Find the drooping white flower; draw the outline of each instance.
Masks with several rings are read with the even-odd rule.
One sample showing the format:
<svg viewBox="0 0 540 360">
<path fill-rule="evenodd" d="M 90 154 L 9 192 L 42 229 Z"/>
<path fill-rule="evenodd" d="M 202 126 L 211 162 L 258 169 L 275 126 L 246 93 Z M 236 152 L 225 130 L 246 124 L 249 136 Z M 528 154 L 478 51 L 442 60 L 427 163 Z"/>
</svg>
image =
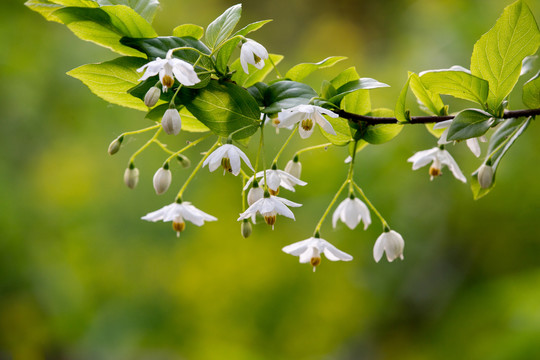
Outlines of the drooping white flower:
<svg viewBox="0 0 540 360">
<path fill-rule="evenodd" d="M 320 254 L 324 253 L 327 259 L 333 261 L 349 261 L 354 260 L 352 256 L 338 249 L 327 241 L 321 238 L 311 237 L 311 238 L 291 244 L 282 248 L 284 252 L 295 256 L 299 256 L 299 263 L 310 263 L 313 267 L 313 271 L 315 271 L 317 266 L 320 264 L 321 260 Z"/>
<path fill-rule="evenodd" d="M 302 138 L 308 138 L 312 133 L 316 122 L 320 127 L 329 134 L 336 135 L 336 133 L 332 126 L 323 116 L 323 114 L 327 115 L 333 118 L 337 118 L 338 115 L 331 111 L 315 105 L 299 105 L 289 109 L 285 109 L 278 113 L 279 122 L 278 127 L 283 128 L 283 127 L 287 128 L 299 122 L 299 133 Z"/>
<path fill-rule="evenodd" d="M 162 127 L 165 132 L 170 135 L 176 135 L 180 132 L 181 128 L 181 117 L 177 109 L 173 108 L 171 109 L 167 109 L 165 112 L 161 122 Z"/>
<path fill-rule="evenodd" d="M 447 120 L 435 124 L 433 127 L 434 130 L 441 129 L 445 129 L 441 135 L 438 141 L 438 145 L 444 145 L 449 143 L 452 141 L 448 141 L 447 138 L 450 126 L 453 120 Z M 479 140 L 482 142 L 486 142 L 487 140 L 485 136 L 479 136 L 481 137 L 466 139 L 466 143 L 468 147 L 475 156 L 478 157 L 481 155 L 481 149 L 479 144 Z"/>
<path fill-rule="evenodd" d="M 379 262 L 382 257 L 383 253 L 386 252 L 386 255 L 389 262 L 391 262 L 397 258 L 403 259 L 404 241 L 401 235 L 393 230 L 382 232 L 382 234 L 377 239 L 373 249 L 373 255 L 376 262 Z"/>
<path fill-rule="evenodd" d="M 259 186 L 257 181 L 256 180 L 253 182 L 253 186 L 250 189 L 247 196 L 247 200 L 248 206 L 250 206 L 254 204 L 254 203 L 262 198 L 263 198 L 264 193 L 263 189 Z"/>
<path fill-rule="evenodd" d="M 478 182 L 481 187 L 485 189 L 489 189 L 491 186 L 493 182 L 493 178 L 494 174 L 493 167 L 490 165 L 482 164 L 478 170 L 477 177 Z"/>
<path fill-rule="evenodd" d="M 272 195 L 278 195 L 280 186 L 286 189 L 295 192 L 294 186 L 297 185 L 304 186 L 308 184 L 285 171 L 277 169 L 270 169 L 266 171 L 266 176 L 268 188 Z M 250 178 L 246 184 L 243 190 L 247 190 L 255 178 L 260 179 L 259 182 L 260 185 L 264 185 L 264 171 L 260 171 Z"/>
<path fill-rule="evenodd" d="M 448 166 L 454 177 L 463 182 L 466 183 L 467 181 L 456 162 L 447 150 L 440 149 L 439 146 L 431 149 L 417 152 L 406 161 L 414 163 L 413 164 L 411 169 L 416 170 L 432 162 L 429 172 L 431 179 L 442 174 L 441 169 L 444 165 Z"/>
<path fill-rule="evenodd" d="M 303 205 L 279 197 L 266 194 L 269 195 L 260 199 L 251 205 L 247 210 L 243 212 L 237 220 L 239 221 L 250 218 L 254 219 L 258 212 L 264 218 L 266 223 L 273 227 L 276 221 L 276 215 L 282 215 L 295 220 L 294 213 L 286 206 L 295 207 L 299 207 Z"/>
<path fill-rule="evenodd" d="M 131 164 L 125 171 L 124 174 L 124 181 L 126 185 L 128 188 L 133 189 L 137 186 L 139 178 L 139 170 L 133 166 L 133 168 Z"/>
<path fill-rule="evenodd" d="M 357 226 L 362 219 L 364 223 L 364 230 L 368 228 L 371 223 L 370 212 L 366 205 L 359 199 L 355 197 L 348 197 L 340 203 L 336 209 L 333 214 L 332 221 L 334 229 L 337 224 L 338 219 L 345 223 L 351 230 Z"/>
<path fill-rule="evenodd" d="M 299 179 L 301 175 L 302 168 L 302 164 L 299 162 L 297 157 L 296 156 L 294 160 L 289 160 L 284 169 L 284 171 L 290 174 L 296 178 Z"/>
<path fill-rule="evenodd" d="M 248 167 L 254 171 L 249 159 L 244 152 L 237 147 L 231 144 L 224 144 L 211 153 L 205 160 L 203 163 L 203 167 L 208 165 L 210 172 L 214 171 L 221 165 L 224 169 L 224 170 L 229 172 L 236 176 L 239 174 L 241 167 L 241 158 L 245 162 Z"/>
<path fill-rule="evenodd" d="M 161 167 L 158 169 L 154 175 L 153 180 L 153 185 L 155 190 L 158 195 L 165 193 L 168 189 L 171 183 L 172 179 L 172 174 L 167 165 L 165 169 L 165 167 Z"/>
<path fill-rule="evenodd" d="M 172 50 L 169 50 L 165 59 L 158 58 L 142 66 L 141 68 L 137 69 L 137 72 L 145 72 L 139 81 L 143 81 L 158 74 L 163 87 L 163 91 L 165 92 L 174 85 L 174 76 L 182 85 L 189 86 L 195 85 L 200 82 L 200 81 L 194 69 L 193 65 L 183 60 L 172 57 Z"/>
<path fill-rule="evenodd" d="M 216 221 L 216 218 L 200 210 L 186 201 L 180 202 L 182 203 L 177 202 L 167 205 L 162 208 L 143 216 L 142 219 L 147 221 L 156 222 L 161 220 L 164 222 L 173 221 L 173 229 L 177 232 L 177 236 L 179 236 L 181 231 L 185 229 L 185 220 L 186 220 L 198 226 L 202 226 L 205 221 Z"/>
<path fill-rule="evenodd" d="M 248 64 L 252 64 L 254 66 L 258 69 L 262 69 L 265 65 L 264 60 L 268 59 L 269 55 L 266 49 L 262 45 L 255 41 L 250 39 L 246 39 L 246 41 L 242 44 L 240 56 L 240 62 L 243 69 L 246 74 L 249 74 Z"/>
</svg>

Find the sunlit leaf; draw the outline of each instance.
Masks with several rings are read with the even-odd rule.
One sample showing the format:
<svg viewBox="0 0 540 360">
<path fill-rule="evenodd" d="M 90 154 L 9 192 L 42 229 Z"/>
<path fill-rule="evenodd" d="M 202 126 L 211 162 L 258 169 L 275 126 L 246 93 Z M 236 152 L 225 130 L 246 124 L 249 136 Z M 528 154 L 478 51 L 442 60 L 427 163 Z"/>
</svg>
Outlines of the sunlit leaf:
<svg viewBox="0 0 540 360">
<path fill-rule="evenodd" d="M 524 105 L 531 109 L 540 108 L 540 71 L 535 76 L 528 81 L 523 87 L 523 101 Z"/>
<path fill-rule="evenodd" d="M 236 25 L 240 19 L 242 10 L 242 6 L 240 3 L 229 8 L 221 15 L 208 25 L 205 36 L 205 42 L 212 48 L 214 48 L 231 35 Z"/>
<path fill-rule="evenodd" d="M 182 106 L 179 110 L 180 115 L 182 124 L 181 129 L 182 131 L 195 132 L 205 132 L 210 131 L 210 129 L 193 116 L 186 108 Z M 163 116 L 165 112 L 169 107 L 169 104 L 162 104 L 157 106 L 148 112 L 145 117 L 148 119 L 159 122 Z"/>
<path fill-rule="evenodd" d="M 445 106 L 439 94 L 434 93 L 426 88 L 420 79 L 418 75 L 414 73 L 409 74 L 410 87 L 413 92 L 418 100 L 428 109 L 431 114 L 436 115 L 443 115 Z"/>
<path fill-rule="evenodd" d="M 204 29 L 200 26 L 192 24 L 183 24 L 173 29 L 173 36 L 176 37 L 191 37 L 196 39 L 199 40 L 201 39 L 204 33 Z"/>
<path fill-rule="evenodd" d="M 253 69 L 253 67 L 248 75 L 243 70 L 238 58 L 230 67 L 231 71 L 236 71 L 236 73 L 232 76 L 231 80 L 244 87 L 249 87 L 258 82 L 262 82 L 266 77 L 274 68 L 273 64 L 277 65 L 283 60 L 283 55 L 269 54 L 270 59 L 265 60 L 265 66 L 261 69 Z"/>
<path fill-rule="evenodd" d="M 472 101 L 484 106 L 488 97 L 489 86 L 487 81 L 462 71 L 444 70 L 435 70 L 437 71 L 424 72 L 420 77 L 421 81 L 427 89 L 433 93 L 449 95 L 459 98 Z"/>
<path fill-rule="evenodd" d="M 404 86 L 401 91 L 397 101 L 396 104 L 395 111 L 394 111 L 396 119 L 401 122 L 408 122 L 410 119 L 409 113 L 406 109 L 406 102 L 407 94 L 411 78 L 411 73 L 409 73 L 409 76 Z"/>
<path fill-rule="evenodd" d="M 285 77 L 290 79 L 294 81 L 301 81 L 309 75 L 317 70 L 330 67 L 341 61 L 346 59 L 346 57 L 335 56 L 329 57 L 319 62 L 315 63 L 302 63 L 294 66 L 290 69 L 286 73 Z"/>
<path fill-rule="evenodd" d="M 381 124 L 379 125 L 371 125 L 367 126 L 362 136 L 362 139 L 371 144 L 381 144 L 390 141 L 400 133 L 404 125 L 396 124 Z M 395 114 L 392 110 L 388 109 L 375 109 L 369 113 L 370 116 L 379 117 L 391 117 Z"/>
<path fill-rule="evenodd" d="M 455 141 L 458 140 L 463 140 L 481 136 L 490 128 L 493 123 L 492 115 L 484 111 L 477 109 L 466 109 L 457 114 L 452 123 L 449 129 L 447 139 Z"/>
<path fill-rule="evenodd" d="M 150 23 L 153 21 L 156 12 L 159 5 L 159 0 L 96 0 L 101 6 L 106 5 L 124 5 L 131 8 L 140 15 L 146 20 Z"/>
</svg>

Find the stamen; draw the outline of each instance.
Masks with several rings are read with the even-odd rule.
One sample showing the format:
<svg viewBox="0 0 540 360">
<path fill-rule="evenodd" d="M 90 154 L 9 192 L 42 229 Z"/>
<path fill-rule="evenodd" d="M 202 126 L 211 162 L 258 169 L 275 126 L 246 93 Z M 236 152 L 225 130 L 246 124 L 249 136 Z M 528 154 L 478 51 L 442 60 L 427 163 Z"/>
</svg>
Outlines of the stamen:
<svg viewBox="0 0 540 360">
<path fill-rule="evenodd" d="M 310 131 L 313 127 L 313 120 L 309 118 L 307 119 L 302 120 L 301 125 L 302 129 L 306 131 Z"/>
</svg>

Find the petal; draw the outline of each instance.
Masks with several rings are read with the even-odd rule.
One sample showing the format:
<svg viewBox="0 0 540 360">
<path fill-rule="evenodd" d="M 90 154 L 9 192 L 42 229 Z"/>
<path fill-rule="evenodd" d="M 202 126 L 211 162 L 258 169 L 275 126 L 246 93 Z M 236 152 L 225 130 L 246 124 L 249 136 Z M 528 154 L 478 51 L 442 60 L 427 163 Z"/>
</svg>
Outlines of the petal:
<svg viewBox="0 0 540 360">
<path fill-rule="evenodd" d="M 448 144 L 450 142 L 447 139 L 448 134 L 449 130 L 449 128 L 444 131 L 443 132 L 440 137 L 437 143 L 440 145 Z"/>
<path fill-rule="evenodd" d="M 371 223 L 370 211 L 369 210 L 365 203 L 360 200 L 356 197 L 354 203 L 357 212 L 361 218 L 364 223 L 364 230 L 366 230 Z"/>
<path fill-rule="evenodd" d="M 320 107 L 317 106 L 315 107 L 317 112 L 323 114 L 327 115 L 333 118 L 335 118 L 339 117 L 339 115 L 335 113 L 330 110 Z"/>
<path fill-rule="evenodd" d="M 346 205 L 346 204 L 345 200 L 341 202 L 336 209 L 333 214 L 332 219 L 333 228 L 336 228 L 337 222 L 337 221 L 340 217 L 342 212 L 344 209 Z"/>
<path fill-rule="evenodd" d="M 335 246 L 324 240 L 323 239 L 324 243 L 323 247 L 324 249 L 323 251 L 328 260 L 333 261 L 350 261 L 354 259 L 351 255 L 344 252 L 336 248 Z"/>
<path fill-rule="evenodd" d="M 314 127 L 313 127 L 309 130 L 304 130 L 302 126 L 299 125 L 298 127 L 299 131 L 299 134 L 301 138 L 305 139 L 310 137 L 314 130 Z"/>
<path fill-rule="evenodd" d="M 347 197 L 344 209 L 341 213 L 341 219 L 351 230 L 355 228 L 358 224 L 359 223 L 361 218 L 360 214 L 356 211 L 356 208 L 354 202 L 348 198 Z"/>
<path fill-rule="evenodd" d="M 418 152 L 408 159 L 407 161 L 413 163 L 412 170 L 416 170 L 428 164 L 434 160 L 435 156 L 440 149 L 437 147 L 431 149 Z"/>
<path fill-rule="evenodd" d="M 314 118 L 315 120 L 324 131 L 330 134 L 335 135 L 336 135 L 336 133 L 332 126 L 322 115 L 317 112 L 314 113 Z"/>
<path fill-rule="evenodd" d="M 267 183 L 268 187 L 276 192 L 279 187 L 281 183 L 281 179 L 277 171 L 273 170 L 269 170 L 266 175 Z"/>
<path fill-rule="evenodd" d="M 236 152 L 231 149 L 227 153 L 230 160 L 231 170 L 232 174 L 236 176 L 239 174 L 241 167 L 241 163 L 240 158 L 237 152 Z"/>
<path fill-rule="evenodd" d="M 385 238 L 387 233 L 385 231 L 384 233 L 380 235 L 376 241 L 376 242 L 373 249 L 373 255 L 376 262 L 379 262 L 384 252 L 384 246 Z"/>
<path fill-rule="evenodd" d="M 286 246 L 282 248 L 282 251 L 288 254 L 295 255 L 293 256 L 298 256 L 303 252 L 305 251 L 308 245 L 312 240 L 314 238 L 310 238 L 310 239 L 303 240 Z"/>
<path fill-rule="evenodd" d="M 294 214 L 293 213 L 286 205 L 279 201 L 274 199 L 275 200 L 273 204 L 273 206 L 276 212 L 279 214 L 292 219 L 295 220 Z"/>
<path fill-rule="evenodd" d="M 299 112 L 283 111 L 278 113 L 278 118 L 280 122 L 278 125 L 278 128 L 282 128 L 291 126 L 301 121 L 305 118 L 305 114 Z"/>
<path fill-rule="evenodd" d="M 235 150 L 242 159 L 247 166 L 252 170 L 255 171 L 251 164 L 249 159 L 245 153 L 241 150 L 239 148 L 235 147 Z"/>
<path fill-rule="evenodd" d="M 479 157 L 481 154 L 481 149 L 479 143 L 478 138 L 470 138 L 472 139 L 467 139 L 466 142 L 467 145 L 473 154 L 477 157 Z"/>
<path fill-rule="evenodd" d="M 274 196 L 273 198 L 280 201 L 282 203 L 288 206 L 293 207 L 301 207 L 302 205 L 303 204 L 296 203 L 281 197 Z"/>
<path fill-rule="evenodd" d="M 314 247 L 312 246 L 308 246 L 305 250 L 305 251 L 300 254 L 299 258 L 299 262 L 302 263 L 308 263 L 312 260 L 311 259 L 315 254 Z"/>
<path fill-rule="evenodd" d="M 453 120 L 447 120 L 445 121 L 444 121 L 437 123 L 433 126 L 433 129 L 436 130 L 442 129 L 449 128 Z"/>
<path fill-rule="evenodd" d="M 389 262 L 391 262 L 397 258 L 402 256 L 403 251 L 404 247 L 404 241 L 401 235 L 395 231 L 391 230 L 391 231 L 387 233 L 385 244 L 386 255 Z"/>
<path fill-rule="evenodd" d="M 456 162 L 447 150 L 442 150 L 440 155 L 439 156 L 441 163 L 447 165 L 450 170 L 456 179 L 457 179 L 465 183 L 467 182 L 466 178 L 461 171 L 457 163 Z"/>
</svg>

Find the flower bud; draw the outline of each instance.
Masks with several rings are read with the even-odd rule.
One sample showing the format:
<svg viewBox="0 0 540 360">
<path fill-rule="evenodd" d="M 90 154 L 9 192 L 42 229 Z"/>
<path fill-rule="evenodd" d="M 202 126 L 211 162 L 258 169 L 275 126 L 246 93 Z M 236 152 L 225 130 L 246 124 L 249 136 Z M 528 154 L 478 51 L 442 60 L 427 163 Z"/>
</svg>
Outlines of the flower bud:
<svg viewBox="0 0 540 360">
<path fill-rule="evenodd" d="M 139 178 L 139 169 L 135 168 L 133 164 L 129 164 L 131 165 L 125 170 L 124 177 L 124 181 L 126 185 L 127 186 L 131 189 L 133 189 L 137 186 Z"/>
<path fill-rule="evenodd" d="M 162 194 L 167 191 L 171 183 L 172 179 L 172 174 L 170 170 L 169 171 L 168 166 L 166 163 L 165 167 L 161 167 L 154 175 L 153 180 L 153 185 L 155 190 L 158 195 Z"/>
<path fill-rule="evenodd" d="M 174 108 L 166 110 L 161 123 L 164 131 L 168 134 L 172 134 L 176 135 L 180 132 L 181 128 L 181 118 L 179 112 Z"/>
<path fill-rule="evenodd" d="M 253 184 L 253 186 L 249 191 L 247 197 L 247 201 L 249 206 L 250 206 L 254 203 L 262 198 L 263 198 L 264 192 L 262 188 L 258 186 L 258 184 L 256 180 L 255 180 Z"/>
<path fill-rule="evenodd" d="M 478 172 L 477 178 L 479 183 L 482 188 L 486 189 L 490 188 L 493 182 L 493 170 L 492 166 L 484 164 L 482 164 L 479 169 Z"/>
<path fill-rule="evenodd" d="M 177 157 L 178 162 L 180 163 L 183 168 L 187 168 L 190 167 L 191 163 L 191 161 L 185 156 L 181 154 L 180 153 Z"/>
<path fill-rule="evenodd" d="M 302 167 L 301 163 L 299 162 L 297 157 L 296 156 L 294 160 L 290 160 L 286 165 L 284 171 L 297 178 L 298 179 L 300 179 Z"/>
<path fill-rule="evenodd" d="M 149 89 L 145 95 L 144 100 L 145 105 L 149 107 L 151 107 L 155 106 L 159 99 L 160 99 L 161 91 L 159 88 L 154 86 Z"/>
<path fill-rule="evenodd" d="M 246 219 L 244 219 L 241 225 L 241 233 L 243 238 L 247 238 L 251 235 L 252 231 L 252 226 L 250 222 Z"/>
<path fill-rule="evenodd" d="M 123 140 L 123 136 L 120 136 L 111 142 L 108 148 L 108 151 L 109 155 L 113 155 L 115 154 L 120 150 L 121 144 Z"/>
</svg>

